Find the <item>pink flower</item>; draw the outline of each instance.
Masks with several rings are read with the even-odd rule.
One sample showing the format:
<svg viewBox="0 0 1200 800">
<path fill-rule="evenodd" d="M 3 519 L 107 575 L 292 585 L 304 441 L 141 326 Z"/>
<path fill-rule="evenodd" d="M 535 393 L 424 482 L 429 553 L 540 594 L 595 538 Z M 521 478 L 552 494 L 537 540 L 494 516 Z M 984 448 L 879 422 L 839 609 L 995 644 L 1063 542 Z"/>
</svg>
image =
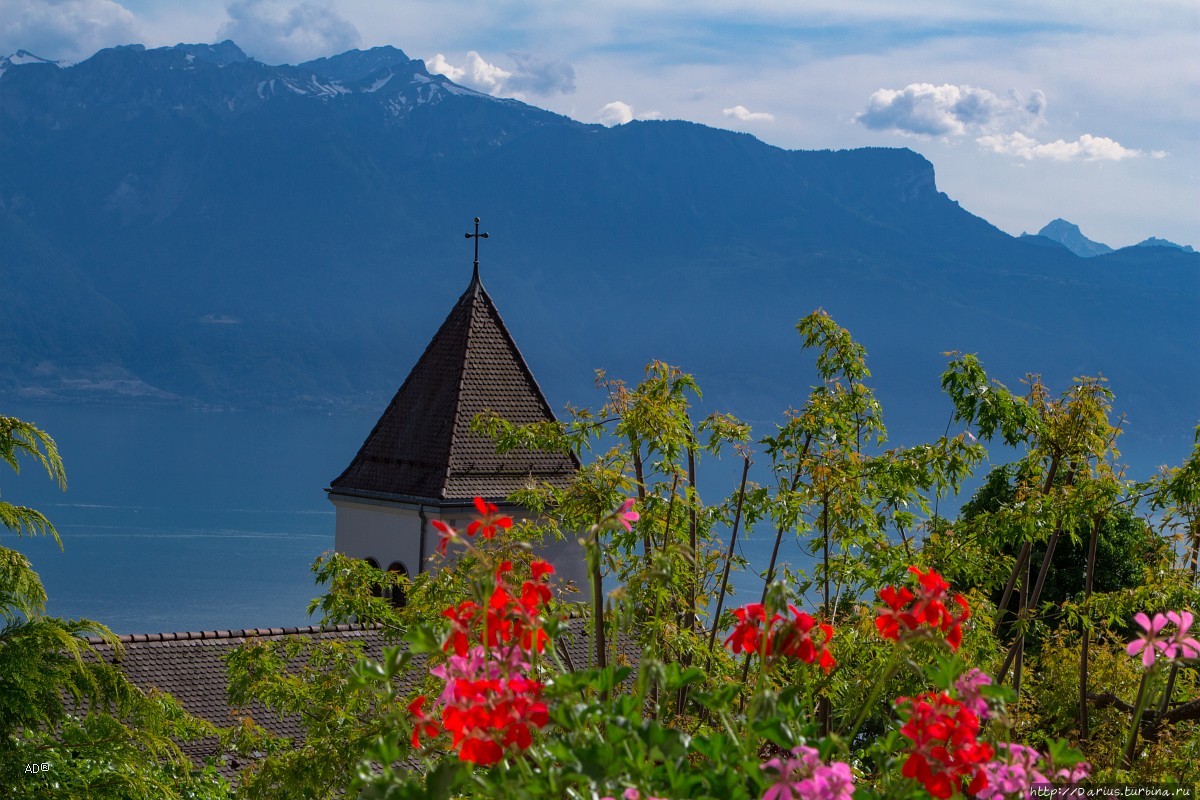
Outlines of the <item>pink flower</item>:
<svg viewBox="0 0 1200 800">
<path fill-rule="evenodd" d="M 974 794 L 980 800 L 999 800 L 1003 798 L 1030 798 L 1030 786 L 1037 784 L 1075 785 L 1090 775 L 1090 766 L 1086 763 L 1080 763 L 1071 768 L 1062 768 L 1054 772 L 1053 782 L 1046 775 L 1052 768 L 1047 756 L 1032 747 L 1014 743 L 1000 743 L 998 754 L 1003 753 L 1003 757 L 997 758 L 984 766 L 987 782 L 986 786 Z"/>
<path fill-rule="evenodd" d="M 955 683 L 955 690 L 958 698 L 966 708 L 975 713 L 980 721 L 987 720 L 992 715 L 987 700 L 982 696 L 981 687 L 992 684 L 992 679 L 985 673 L 977 668 L 973 668 L 959 677 Z"/>
<path fill-rule="evenodd" d="M 1195 638 L 1188 636 L 1194 620 L 1193 614 L 1188 611 L 1168 611 L 1165 616 L 1176 628 L 1167 642 L 1166 656 L 1173 660 L 1186 660 L 1200 658 L 1200 643 Z"/>
<path fill-rule="evenodd" d="M 617 519 L 627 532 L 632 530 L 631 523 L 638 521 L 640 517 L 639 513 L 633 510 L 634 498 L 627 498 L 617 510 Z"/>
<path fill-rule="evenodd" d="M 1143 629 L 1140 636 L 1127 645 L 1127 653 L 1132 656 L 1142 652 L 1142 663 L 1147 669 L 1155 663 L 1157 652 L 1161 652 L 1168 658 L 1172 657 L 1169 647 L 1169 637 L 1160 635 L 1163 628 L 1168 622 L 1168 618 L 1164 614 L 1158 613 L 1151 619 L 1144 613 L 1140 612 L 1134 616 L 1134 621 Z"/>
<path fill-rule="evenodd" d="M 622 793 L 622 800 L 643 800 L 640 791 L 633 787 L 629 787 Z M 648 796 L 644 800 L 665 800 L 662 798 Z M 601 798 L 601 800 L 614 800 L 616 799 L 610 796 L 608 797 Z"/>
<path fill-rule="evenodd" d="M 826 765 L 821 762 L 818 751 L 814 748 L 802 745 L 790 751 L 794 758 L 773 758 L 762 764 L 760 769 L 775 773 L 777 781 L 764 792 L 761 800 L 839 800 L 852 800 L 854 775 L 846 763 L 836 762 Z"/>
</svg>

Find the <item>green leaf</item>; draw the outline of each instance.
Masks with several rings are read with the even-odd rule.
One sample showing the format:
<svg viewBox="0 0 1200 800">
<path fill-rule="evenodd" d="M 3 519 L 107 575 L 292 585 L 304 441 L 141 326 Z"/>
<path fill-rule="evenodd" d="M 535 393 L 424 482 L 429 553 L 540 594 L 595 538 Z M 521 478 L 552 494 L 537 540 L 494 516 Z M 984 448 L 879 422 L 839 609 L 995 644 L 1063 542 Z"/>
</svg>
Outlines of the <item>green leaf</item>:
<svg viewBox="0 0 1200 800">
<path fill-rule="evenodd" d="M 441 639 L 431 627 L 424 625 L 413 625 L 404 636 L 404 640 L 409 643 L 409 651 L 414 654 L 442 652 L 443 646 Z"/>
</svg>

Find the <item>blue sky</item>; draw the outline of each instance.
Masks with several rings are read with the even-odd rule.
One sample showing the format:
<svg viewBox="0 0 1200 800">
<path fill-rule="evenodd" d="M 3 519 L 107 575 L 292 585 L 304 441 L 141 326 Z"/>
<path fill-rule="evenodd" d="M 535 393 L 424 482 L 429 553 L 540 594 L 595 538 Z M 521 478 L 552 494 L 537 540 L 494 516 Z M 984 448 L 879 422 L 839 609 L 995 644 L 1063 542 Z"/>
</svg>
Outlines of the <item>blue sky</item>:
<svg viewBox="0 0 1200 800">
<path fill-rule="evenodd" d="M 1078 223 L 1091 238 L 1121 247 L 1152 235 L 1200 246 L 1200 5 L 1193 0 L 1128 3 L 1103 0 L 1046 2 L 771 0 L 669 2 L 665 0 L 413 0 L 0 0 L 0 54 L 24 48 L 44 57 L 78 60 L 102 47 L 133 42 L 154 46 L 232 38 L 255 58 L 272 63 L 299 61 L 356 48 L 393 44 L 469 87 L 523 100 L 586 122 L 617 124 L 632 118 L 679 118 L 750 133 L 769 143 L 793 150 L 899 145 L 913 148 L 934 162 L 940 188 L 968 209 L 1011 233 L 1034 231 L 1059 216 Z"/>
</svg>

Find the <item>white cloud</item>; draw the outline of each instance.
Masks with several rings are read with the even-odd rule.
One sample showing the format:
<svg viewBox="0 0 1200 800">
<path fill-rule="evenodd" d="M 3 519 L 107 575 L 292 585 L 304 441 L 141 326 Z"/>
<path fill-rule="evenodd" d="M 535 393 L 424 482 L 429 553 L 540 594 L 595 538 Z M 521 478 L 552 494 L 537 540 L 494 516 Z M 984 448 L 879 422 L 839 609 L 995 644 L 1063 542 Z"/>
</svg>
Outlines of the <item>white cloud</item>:
<svg viewBox="0 0 1200 800">
<path fill-rule="evenodd" d="M 597 115 L 600 123 L 610 127 L 624 124 L 634 120 L 660 120 L 665 118 L 663 113 L 656 110 L 641 112 L 636 112 L 632 106 L 622 101 L 615 101 L 607 104 L 600 109 Z"/>
<path fill-rule="evenodd" d="M 1020 132 L 984 136 L 977 139 L 979 145 L 996 153 L 1015 156 L 1028 160 L 1047 159 L 1062 161 L 1082 160 L 1091 161 L 1118 161 L 1143 155 L 1141 151 L 1125 147 L 1111 138 L 1083 134 L 1077 140 L 1069 142 L 1061 139 L 1043 143 Z"/>
<path fill-rule="evenodd" d="M 340 53 L 358 46 L 362 40 L 356 27 L 324 3 L 305 2 L 289 4 L 275 0 L 234 0 L 226 5 L 226 11 L 230 19 L 218 30 L 218 38 L 232 38 L 251 56 L 268 63 L 298 63 L 305 60 Z"/>
<path fill-rule="evenodd" d="M 477 51 L 469 51 L 466 57 L 466 65 L 462 68 L 449 63 L 443 53 L 438 53 L 432 58 L 427 60 L 427 69 L 432 73 L 444 75 L 451 80 L 478 91 L 498 96 L 514 96 L 523 97 L 524 92 L 542 95 L 558 93 L 568 94 L 575 91 L 575 73 L 573 67 L 561 61 L 544 61 L 530 54 L 512 51 L 508 55 L 515 63 L 515 69 L 510 71 L 487 61 Z"/>
<path fill-rule="evenodd" d="M 986 89 L 964 85 L 919 83 L 911 84 L 900 90 L 880 89 L 869 97 L 866 110 L 855 116 L 855 120 L 867 128 L 921 136 L 960 136 L 972 132 L 991 132 L 1034 127 L 1041 123 L 1046 105 L 1045 94 L 1039 90 L 1024 98 L 1014 91 L 1002 97 Z"/>
<path fill-rule="evenodd" d="M 484 60 L 477 51 L 470 51 L 467 55 L 466 67 L 457 67 L 447 62 L 443 54 L 439 53 L 427 62 L 427 69 L 432 73 L 441 74 L 455 82 L 484 93 L 496 95 L 505 93 L 506 82 L 512 77 L 512 73 Z"/>
<path fill-rule="evenodd" d="M 442 75 L 455 82 L 460 82 L 465 74 L 466 70 L 454 66 L 448 63 L 442 53 L 437 53 L 431 58 L 425 60 L 427 71 L 433 74 L 437 74 Z"/>
<path fill-rule="evenodd" d="M 600 109 L 599 114 L 599 119 L 602 124 L 610 127 L 627 123 L 634 119 L 634 114 L 631 106 L 621 101 L 615 101 L 607 104 Z"/>
<path fill-rule="evenodd" d="M 866 110 L 855 117 L 856 121 L 868 128 L 924 137 L 936 136 L 951 139 L 970 135 L 985 150 L 1026 160 L 1045 159 L 1060 161 L 1117 161 L 1144 155 L 1140 150 L 1125 147 L 1113 139 L 1084 133 L 1072 142 L 1062 139 L 1043 142 L 1029 133 L 1045 122 L 1046 96 L 1039 89 L 1024 97 L 1012 90 L 1006 95 L 998 95 L 986 89 L 964 85 L 911 84 L 900 90 L 880 89 L 870 96 Z"/>
<path fill-rule="evenodd" d="M 742 105 L 737 105 L 731 108 L 725 108 L 722 112 L 724 116 L 734 118 L 744 122 L 752 122 L 765 121 L 770 122 L 775 120 L 775 115 L 765 112 L 753 112 Z"/>
<path fill-rule="evenodd" d="M 108 0 L 0 0 L 0 54 L 6 55 L 24 49 L 51 60 L 76 60 L 85 58 L 102 48 L 138 41 L 138 22 L 134 14 L 119 3 Z"/>
</svg>

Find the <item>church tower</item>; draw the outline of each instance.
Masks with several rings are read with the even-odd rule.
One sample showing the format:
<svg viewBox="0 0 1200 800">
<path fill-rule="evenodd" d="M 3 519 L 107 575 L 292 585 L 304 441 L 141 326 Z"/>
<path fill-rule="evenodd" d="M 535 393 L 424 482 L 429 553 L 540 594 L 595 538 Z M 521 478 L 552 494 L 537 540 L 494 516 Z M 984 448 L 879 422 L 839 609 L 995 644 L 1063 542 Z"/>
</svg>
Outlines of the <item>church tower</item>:
<svg viewBox="0 0 1200 800">
<path fill-rule="evenodd" d="M 567 485 L 580 466 L 574 456 L 533 451 L 514 451 L 499 456 L 492 441 L 469 430 L 474 417 L 488 411 L 516 424 L 555 420 L 554 414 L 480 280 L 478 272 L 478 240 L 488 235 L 479 233 L 476 219 L 476 261 L 471 281 L 345 471 L 331 483 L 327 493 L 336 510 L 335 549 L 342 554 L 363 559 L 380 568 L 414 576 L 426 568 L 440 538 L 431 523 L 439 519 L 463 532 L 474 517 L 473 497 L 481 496 L 517 520 L 530 516 L 527 511 L 506 501 L 509 494 L 531 484 Z M 554 563 L 560 575 L 583 586 L 583 556 L 577 541 L 547 542 L 538 555 Z"/>
</svg>

